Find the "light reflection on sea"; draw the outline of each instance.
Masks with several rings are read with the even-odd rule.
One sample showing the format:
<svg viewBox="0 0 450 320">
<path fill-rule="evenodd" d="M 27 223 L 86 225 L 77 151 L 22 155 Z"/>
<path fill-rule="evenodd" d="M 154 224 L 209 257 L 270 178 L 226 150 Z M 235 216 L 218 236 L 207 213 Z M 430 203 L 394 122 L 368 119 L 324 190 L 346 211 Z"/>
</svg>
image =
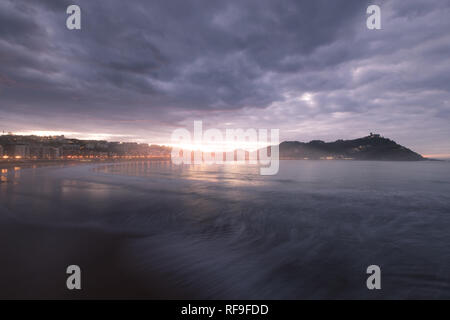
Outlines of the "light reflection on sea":
<svg viewBox="0 0 450 320">
<path fill-rule="evenodd" d="M 97 165 L 9 170 L 0 176 L 9 182 L 0 184 L 0 207 L 2 218 L 56 230 L 67 228 L 89 229 L 96 233 L 121 234 L 113 259 L 115 266 L 136 278 L 138 285 L 150 290 L 154 284 L 154 274 L 163 274 L 167 279 L 167 292 L 156 292 L 151 296 L 176 297 L 171 288 L 196 293 L 193 297 L 212 298 L 450 298 L 450 232 L 450 165 L 443 162 L 282 161 L 277 176 L 260 176 L 258 166 L 233 165 L 213 166 L 180 166 L 165 162 L 138 161 Z M 368 291 L 365 286 L 367 265 L 378 264 L 382 270 L 382 290 L 378 292 Z M 52 251 L 58 258 L 67 249 L 63 244 L 73 237 L 69 231 L 55 238 Z M 97 256 L 87 254 L 91 268 L 107 268 L 105 264 L 111 256 L 97 260 Z M 27 261 L 27 244 L 22 253 L 17 259 Z M 9 234 L 6 239 L 14 243 L 19 234 Z M 49 266 L 56 261 L 54 257 L 46 257 Z M 36 262 L 28 261 L 30 271 Z M 100 244 L 90 241 L 92 248 Z"/>
</svg>

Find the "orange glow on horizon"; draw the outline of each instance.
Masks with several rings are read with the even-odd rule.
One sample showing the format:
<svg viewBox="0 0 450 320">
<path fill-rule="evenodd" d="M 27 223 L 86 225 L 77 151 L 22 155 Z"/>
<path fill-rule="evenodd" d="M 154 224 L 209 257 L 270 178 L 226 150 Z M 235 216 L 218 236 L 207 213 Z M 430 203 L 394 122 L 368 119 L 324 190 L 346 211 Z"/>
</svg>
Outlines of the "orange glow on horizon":
<svg viewBox="0 0 450 320">
<path fill-rule="evenodd" d="M 433 158 L 437 159 L 441 158 L 439 159 L 450 159 L 450 154 L 423 154 L 422 156 L 425 158 L 429 158 L 433 159 Z"/>
</svg>

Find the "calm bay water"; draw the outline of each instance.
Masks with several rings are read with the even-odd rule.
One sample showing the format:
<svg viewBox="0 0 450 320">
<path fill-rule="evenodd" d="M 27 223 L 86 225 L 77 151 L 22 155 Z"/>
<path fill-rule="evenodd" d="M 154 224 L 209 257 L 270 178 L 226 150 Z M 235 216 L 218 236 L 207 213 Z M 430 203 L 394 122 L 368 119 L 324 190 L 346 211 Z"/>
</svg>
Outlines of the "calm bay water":
<svg viewBox="0 0 450 320">
<path fill-rule="evenodd" d="M 133 162 L 10 170 L 3 172 L 0 186 L 0 297 L 113 297 L 271 299 L 362 298 L 450 298 L 450 162 L 439 162 L 282 161 L 277 176 L 260 176 L 257 166 L 179 166 L 164 162 Z M 69 292 L 65 287 L 65 266 L 78 263 L 82 270 L 83 292 Z M 366 288 L 366 267 L 373 264 L 380 265 L 382 273 L 382 290 L 370 291 Z"/>
</svg>

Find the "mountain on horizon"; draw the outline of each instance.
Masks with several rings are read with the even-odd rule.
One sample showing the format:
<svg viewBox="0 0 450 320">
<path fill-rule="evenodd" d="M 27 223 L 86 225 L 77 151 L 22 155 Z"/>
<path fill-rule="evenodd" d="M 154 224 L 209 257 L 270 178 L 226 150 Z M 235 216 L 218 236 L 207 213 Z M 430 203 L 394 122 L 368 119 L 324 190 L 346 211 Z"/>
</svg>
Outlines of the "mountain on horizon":
<svg viewBox="0 0 450 320">
<path fill-rule="evenodd" d="M 419 154 L 403 146 L 398 144 L 394 141 L 376 134 L 371 133 L 370 135 L 365 137 L 351 140 L 338 140 L 334 142 L 326 142 L 319 140 L 314 140 L 307 143 L 296 141 L 285 141 L 280 144 L 280 159 L 288 160 L 289 159 L 298 159 L 311 160 L 326 159 L 331 160 L 336 159 L 359 160 L 375 160 L 398 161 L 421 161 L 426 159 Z"/>
</svg>

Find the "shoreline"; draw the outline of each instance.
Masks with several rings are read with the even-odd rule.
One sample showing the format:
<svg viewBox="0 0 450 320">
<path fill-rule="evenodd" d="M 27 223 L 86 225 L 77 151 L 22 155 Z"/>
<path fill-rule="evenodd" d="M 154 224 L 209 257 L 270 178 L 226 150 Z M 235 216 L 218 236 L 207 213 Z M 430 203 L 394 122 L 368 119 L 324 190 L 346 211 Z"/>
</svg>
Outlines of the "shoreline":
<svg viewBox="0 0 450 320">
<path fill-rule="evenodd" d="M 170 158 L 162 157 L 158 158 L 148 158 L 142 159 L 138 158 L 132 159 L 86 159 L 80 160 L 68 159 L 38 160 L 34 159 L 20 160 L 15 159 L 11 160 L 0 160 L 0 169 L 13 169 L 16 167 L 20 167 L 21 169 L 42 167 L 64 165 L 94 164 L 99 164 L 103 163 L 107 164 L 125 162 L 148 161 L 171 161 Z M 288 161 L 370 161 L 389 162 L 389 161 L 396 162 L 421 162 L 425 161 L 438 162 L 445 162 L 450 160 L 437 159 L 425 158 L 421 160 L 372 160 L 364 159 L 366 160 L 352 159 L 304 159 L 286 158 L 282 158 L 279 160 Z"/>
<path fill-rule="evenodd" d="M 0 160 L 0 169 L 11 169 L 15 167 L 19 167 L 23 169 L 28 168 L 34 168 L 50 166 L 65 165 L 88 164 L 99 164 L 104 163 L 106 164 L 118 162 L 124 162 L 147 161 L 171 161 L 167 158 L 162 157 L 160 158 L 154 158 L 138 159 L 140 158 L 132 159 L 90 159 L 80 160 L 66 159 L 56 160 L 58 159 L 50 160 Z"/>
</svg>

